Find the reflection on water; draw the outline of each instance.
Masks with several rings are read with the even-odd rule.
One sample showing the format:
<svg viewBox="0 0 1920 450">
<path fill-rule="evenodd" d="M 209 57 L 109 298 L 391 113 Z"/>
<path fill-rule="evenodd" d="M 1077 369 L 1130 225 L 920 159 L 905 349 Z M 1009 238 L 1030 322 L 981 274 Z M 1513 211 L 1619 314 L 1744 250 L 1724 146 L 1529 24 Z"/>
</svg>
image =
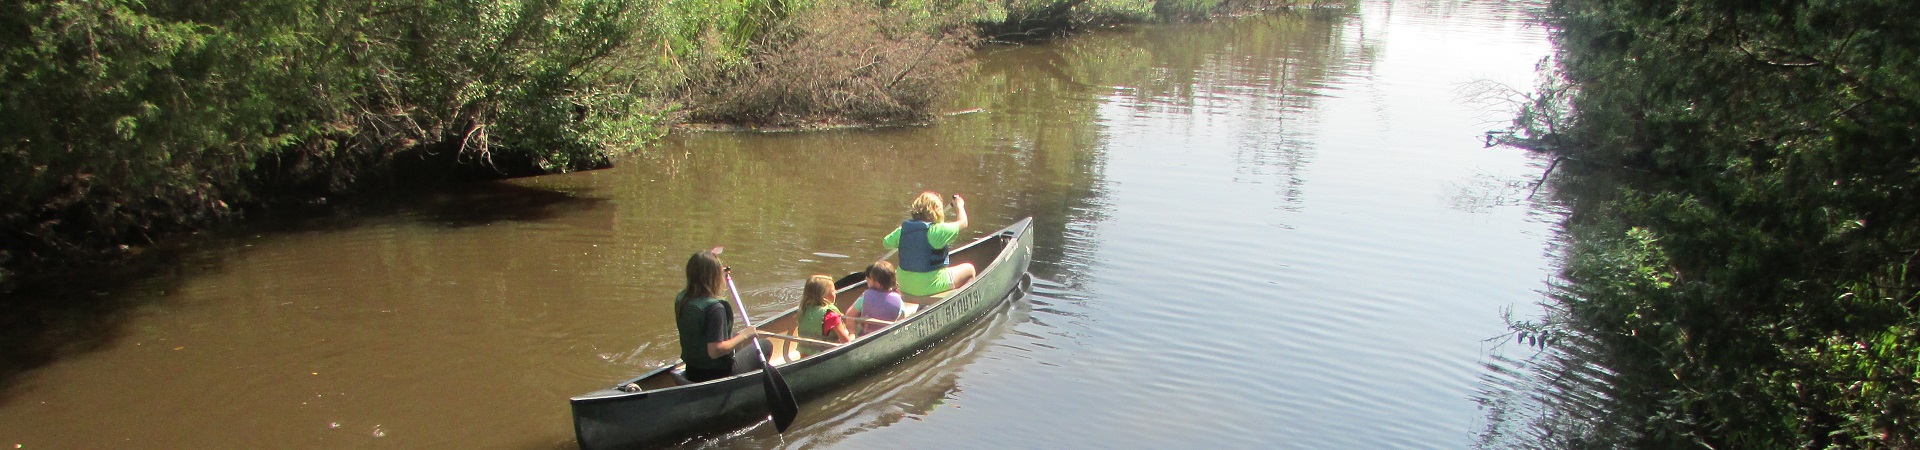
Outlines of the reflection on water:
<svg viewBox="0 0 1920 450">
<path fill-rule="evenodd" d="M 1482 149 L 1480 112 L 1460 103 L 1454 87 L 1481 78 L 1525 79 L 1546 49 L 1544 36 L 1504 2 L 1437 1 L 1422 3 L 1369 2 L 1348 14 L 1271 15 L 1205 25 L 1129 27 L 1048 44 L 985 49 L 976 76 L 949 109 L 982 109 L 923 127 L 802 133 L 683 133 L 613 169 L 329 205 L 322 212 L 201 238 L 161 273 L 98 288 L 101 307 L 25 321 L 75 321 L 29 334 L 42 341 L 74 341 L 77 351 L 50 352 L 0 385 L 0 444 L 42 447 L 572 447 L 566 399 L 675 358 L 674 331 L 666 311 L 687 253 L 721 244 L 751 313 L 763 317 L 792 306 L 799 281 L 809 274 L 845 275 L 883 252 L 878 240 L 904 217 L 908 198 L 925 189 L 968 196 L 974 236 L 1033 215 L 1037 232 L 1033 291 L 943 344 L 805 406 L 795 429 L 779 436 L 763 425 L 694 440 L 689 447 L 1429 448 L 1466 446 L 1491 426 L 1480 409 L 1514 353 L 1481 341 L 1504 331 L 1500 310 L 1533 302 L 1552 269 L 1546 255 L 1558 216 L 1501 187 L 1536 177 L 1542 164 L 1516 151 Z"/>
<path fill-rule="evenodd" d="M 1035 301 L 1048 295 L 1050 282 L 1037 279 L 1032 293 L 1016 294 L 1014 301 L 1002 306 L 1000 310 L 957 332 L 953 338 L 927 349 L 913 358 L 830 392 L 809 403 L 785 437 L 776 433 L 768 422 L 740 432 L 691 441 L 681 446 L 692 448 L 758 448 L 791 447 L 806 448 L 839 444 L 853 436 L 895 425 L 905 421 L 920 421 L 946 407 L 963 393 L 959 379 L 976 360 L 988 355 L 980 347 L 998 342 L 1031 312 L 1024 307 L 1026 301 Z"/>
<path fill-rule="evenodd" d="M 1521 352 L 1527 356 L 1516 358 L 1500 355 L 1489 359 L 1481 379 L 1481 386 L 1474 398 L 1486 412 L 1486 422 L 1476 438 L 1475 447 L 1486 449 L 1542 449 L 1631 448 L 1638 442 L 1636 421 L 1649 410 L 1615 400 L 1607 394 L 1618 381 L 1602 362 L 1608 361 L 1598 343 L 1578 336 L 1572 336 L 1535 352 Z"/>
</svg>

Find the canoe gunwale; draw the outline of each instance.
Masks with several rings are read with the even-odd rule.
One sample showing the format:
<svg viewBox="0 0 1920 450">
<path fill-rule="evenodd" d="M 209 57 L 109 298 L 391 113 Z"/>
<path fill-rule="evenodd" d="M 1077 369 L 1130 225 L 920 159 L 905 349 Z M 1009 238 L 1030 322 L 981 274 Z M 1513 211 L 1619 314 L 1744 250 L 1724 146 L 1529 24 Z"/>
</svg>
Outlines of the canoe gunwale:
<svg viewBox="0 0 1920 450">
<path fill-rule="evenodd" d="M 829 359 L 852 350 L 868 342 L 881 340 L 895 330 L 904 329 L 906 325 L 930 316 L 931 312 L 949 303 L 948 299 L 958 296 L 975 287 L 977 283 L 971 282 L 946 293 L 951 294 L 937 302 L 926 304 L 916 313 L 904 320 L 899 320 L 877 332 L 858 337 L 854 341 L 819 352 L 810 357 L 775 365 L 776 370 L 791 367 L 802 368 L 812 364 L 805 364 L 810 361 Z M 577 402 L 613 401 L 642 396 L 641 394 L 696 387 L 709 384 L 723 383 L 737 379 L 751 378 L 762 371 L 755 370 L 712 380 L 668 388 L 633 392 L 620 391 L 618 387 L 645 379 L 679 366 L 682 362 L 677 359 L 670 363 L 604 389 L 570 399 Z M 960 253 L 995 239 L 1011 241 L 1018 239 L 1021 231 L 1014 228 L 1032 220 L 1028 218 L 1004 229 L 982 236 L 949 253 Z M 1003 262 L 1011 253 L 1010 249 L 1004 247 L 979 273 L 984 273 Z M 797 306 L 755 322 L 766 323 L 797 313 Z M 866 279 L 837 290 L 835 295 L 866 287 Z M 593 395 L 603 393 L 609 395 Z"/>
<path fill-rule="evenodd" d="M 999 244 L 998 252 L 970 259 L 982 269 L 971 282 L 949 292 L 945 299 L 923 305 L 918 312 L 876 332 L 858 337 L 854 341 L 774 366 L 790 379 L 809 376 L 808 369 L 854 354 L 862 355 L 811 374 L 814 393 L 797 392 L 803 401 L 829 386 L 852 382 L 867 373 L 903 362 L 927 347 L 946 341 L 959 326 L 977 321 L 995 306 L 1015 297 L 1025 282 L 1024 272 L 1031 261 L 1032 218 L 1025 218 L 997 231 L 981 236 L 952 252 L 957 255 L 983 245 Z M 629 438 L 606 437 L 616 443 L 590 442 L 587 419 L 594 420 L 594 434 L 605 436 L 607 426 L 637 426 L 654 429 L 641 435 L 680 434 L 674 426 L 631 422 L 634 418 L 663 417 L 656 413 L 720 397 L 754 394 L 764 370 L 754 370 L 710 381 L 634 392 L 619 391 L 618 387 L 662 374 L 680 365 L 678 360 L 611 386 L 572 398 L 577 442 L 584 448 L 599 448 L 609 445 L 624 446 Z M 706 410 L 716 421 L 740 419 L 738 406 Z M 836 290 L 842 294 L 866 287 L 864 279 Z M 797 313 L 797 305 L 765 321 L 778 320 Z M 866 353 L 855 353 L 874 345 L 889 345 Z M 927 323 L 906 336 L 899 332 Z M 969 306 L 955 306 L 964 295 Z M 656 400 L 647 400 L 655 396 L 669 397 Z M 941 314 L 951 308 L 963 309 Z M 627 406 L 608 403 L 632 403 Z M 1014 269 L 1020 274 L 1007 274 Z"/>
</svg>

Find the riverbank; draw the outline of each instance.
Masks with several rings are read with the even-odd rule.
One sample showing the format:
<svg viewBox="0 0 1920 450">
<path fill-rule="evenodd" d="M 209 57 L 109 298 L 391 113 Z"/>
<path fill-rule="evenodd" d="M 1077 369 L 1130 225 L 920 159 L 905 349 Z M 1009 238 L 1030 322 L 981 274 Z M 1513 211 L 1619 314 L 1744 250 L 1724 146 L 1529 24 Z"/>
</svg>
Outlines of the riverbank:
<svg viewBox="0 0 1920 450">
<path fill-rule="evenodd" d="M 0 96 L 0 215 L 0 293 L 64 274 L 96 271 L 133 260 L 172 238 L 286 205 L 321 205 L 331 199 L 448 182 L 605 168 L 616 156 L 637 152 L 678 124 L 705 123 L 728 127 L 804 129 L 923 121 L 967 65 L 971 49 L 986 43 L 1048 38 L 1116 23 L 1181 20 L 1324 4 L 1294 0 L 1036 1 L 1014 9 L 996 2 L 884 2 L 884 8 L 826 2 L 622 2 L 570 0 L 550 3 L 468 5 L 427 2 L 350 2 L 344 5 L 175 2 L 54 2 L 7 6 L 3 28 L 24 31 L 1 36 L 6 82 Z"/>
<path fill-rule="evenodd" d="M 1555 184 L 1571 210 L 1563 276 L 1542 319 L 1514 324 L 1523 341 L 1552 347 L 1561 341 L 1581 344 L 1561 351 L 1586 356 L 1552 372 L 1596 374 L 1606 420 L 1565 422 L 1542 418 L 1542 432 L 1568 442 L 1610 442 L 1632 448 L 1912 448 L 1920 437 L 1920 278 L 1910 274 L 1920 257 L 1920 160 L 1914 157 L 1920 129 L 1920 73 L 1908 44 L 1920 34 L 1902 18 L 1920 12 L 1912 3 L 1795 4 L 1764 8 L 1686 1 L 1654 6 L 1613 0 L 1556 0 L 1549 14 L 1561 52 L 1539 96 L 1528 99 L 1513 141 L 1556 157 Z M 1592 405 L 1564 405 L 1572 418 Z"/>
</svg>

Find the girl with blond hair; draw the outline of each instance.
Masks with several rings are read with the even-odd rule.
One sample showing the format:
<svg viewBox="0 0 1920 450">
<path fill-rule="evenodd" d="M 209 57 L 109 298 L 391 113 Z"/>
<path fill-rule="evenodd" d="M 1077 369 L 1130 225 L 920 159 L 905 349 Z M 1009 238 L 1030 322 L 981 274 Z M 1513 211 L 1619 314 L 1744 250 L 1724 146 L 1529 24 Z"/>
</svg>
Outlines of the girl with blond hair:
<svg viewBox="0 0 1920 450">
<path fill-rule="evenodd" d="M 848 330 L 842 315 L 835 304 L 836 295 L 832 278 L 825 275 L 813 275 L 804 283 L 802 303 L 799 312 L 799 337 L 839 343 L 849 342 L 855 338 Z M 801 350 L 802 357 L 809 356 L 815 352 L 802 345 Z"/>
<path fill-rule="evenodd" d="M 945 220 L 944 205 L 939 194 L 932 191 L 924 191 L 911 202 L 910 217 L 883 240 L 884 247 L 899 249 L 898 279 L 900 291 L 906 295 L 929 296 L 962 286 L 976 276 L 976 268 L 970 263 L 951 264 L 948 258 L 949 246 L 958 239 L 960 231 L 969 224 L 964 199 L 957 195 L 953 196 L 956 218 L 950 222 Z"/>
</svg>

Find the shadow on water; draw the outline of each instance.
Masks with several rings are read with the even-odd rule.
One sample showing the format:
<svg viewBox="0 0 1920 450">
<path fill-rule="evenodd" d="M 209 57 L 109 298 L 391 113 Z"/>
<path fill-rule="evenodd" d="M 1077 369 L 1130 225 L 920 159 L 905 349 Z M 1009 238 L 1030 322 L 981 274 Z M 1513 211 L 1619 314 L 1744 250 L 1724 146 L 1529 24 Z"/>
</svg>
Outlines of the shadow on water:
<svg viewBox="0 0 1920 450">
<path fill-rule="evenodd" d="M 592 195 L 585 191 L 526 186 L 507 182 L 482 182 L 472 184 L 435 188 L 386 196 L 354 198 L 337 204 L 276 213 L 260 219 L 246 231 L 273 233 L 351 229 L 372 221 L 404 216 L 424 224 L 447 228 L 467 228 L 503 222 L 526 222 L 547 221 L 580 216 L 595 216 L 594 211 L 604 208 L 610 200 Z M 590 227 L 599 228 L 611 225 L 601 224 Z"/>
<path fill-rule="evenodd" d="M 610 229 L 613 220 L 606 200 L 580 192 L 530 187 L 503 182 L 483 182 L 390 195 L 353 198 L 326 205 L 279 211 L 244 225 L 186 237 L 145 250 L 134 262 L 121 266 L 77 271 L 72 275 L 35 281 L 0 296 L 0 406 L 9 402 L 19 377 L 33 369 L 110 346 L 125 334 L 127 324 L 139 307 L 163 301 L 193 275 L 219 270 L 228 254 L 204 251 L 233 236 L 283 234 L 351 229 L 406 216 L 422 223 L 445 228 L 475 227 L 501 222 L 556 221 L 573 226 Z"/>
<path fill-rule="evenodd" d="M 182 277 L 182 252 L 175 250 L 152 251 L 137 265 L 102 273 L 46 279 L 17 289 L 0 298 L 0 406 L 9 403 L 13 385 L 22 374 L 65 357 L 85 353 L 108 346 L 121 335 L 132 308 L 140 305 L 147 296 L 125 295 L 138 284 L 141 288 L 164 290 Z M 168 280 L 138 283 L 129 280 Z"/>
<path fill-rule="evenodd" d="M 1625 393 L 1634 392 L 1632 377 L 1620 375 L 1636 370 L 1632 358 L 1607 347 L 1588 327 L 1578 324 L 1566 302 L 1564 289 L 1572 282 L 1563 275 L 1542 292 L 1539 317 L 1525 319 L 1508 316 L 1509 333 L 1489 340 L 1500 343 L 1481 361 L 1482 369 L 1472 398 L 1484 414 L 1472 446 L 1481 449 L 1595 449 L 1636 448 L 1648 446 L 1640 432 L 1653 407 Z M 1568 217 L 1574 208 L 1591 204 L 1588 200 L 1617 187 L 1606 183 L 1570 183 L 1568 172 L 1546 173 L 1543 162 L 1536 159 L 1532 165 L 1542 170 L 1542 178 L 1526 179 L 1477 178 L 1449 203 L 1454 208 L 1482 208 L 1504 204 L 1530 203 L 1530 211 L 1555 217 Z M 1526 323 L 1552 324 L 1559 331 L 1532 342 L 1519 341 Z M 1559 238 L 1547 248 L 1550 255 L 1566 255 L 1577 237 L 1567 232 L 1563 223 Z"/>
<path fill-rule="evenodd" d="M 1555 449 L 1632 448 L 1637 441 L 1635 419 L 1637 409 L 1608 395 L 1619 381 L 1601 362 L 1606 360 L 1598 343 L 1576 336 L 1554 343 L 1519 359 L 1496 355 L 1484 360 L 1478 388 L 1473 398 L 1485 414 L 1484 422 L 1476 437 L 1474 447 L 1482 449 Z"/>
</svg>

